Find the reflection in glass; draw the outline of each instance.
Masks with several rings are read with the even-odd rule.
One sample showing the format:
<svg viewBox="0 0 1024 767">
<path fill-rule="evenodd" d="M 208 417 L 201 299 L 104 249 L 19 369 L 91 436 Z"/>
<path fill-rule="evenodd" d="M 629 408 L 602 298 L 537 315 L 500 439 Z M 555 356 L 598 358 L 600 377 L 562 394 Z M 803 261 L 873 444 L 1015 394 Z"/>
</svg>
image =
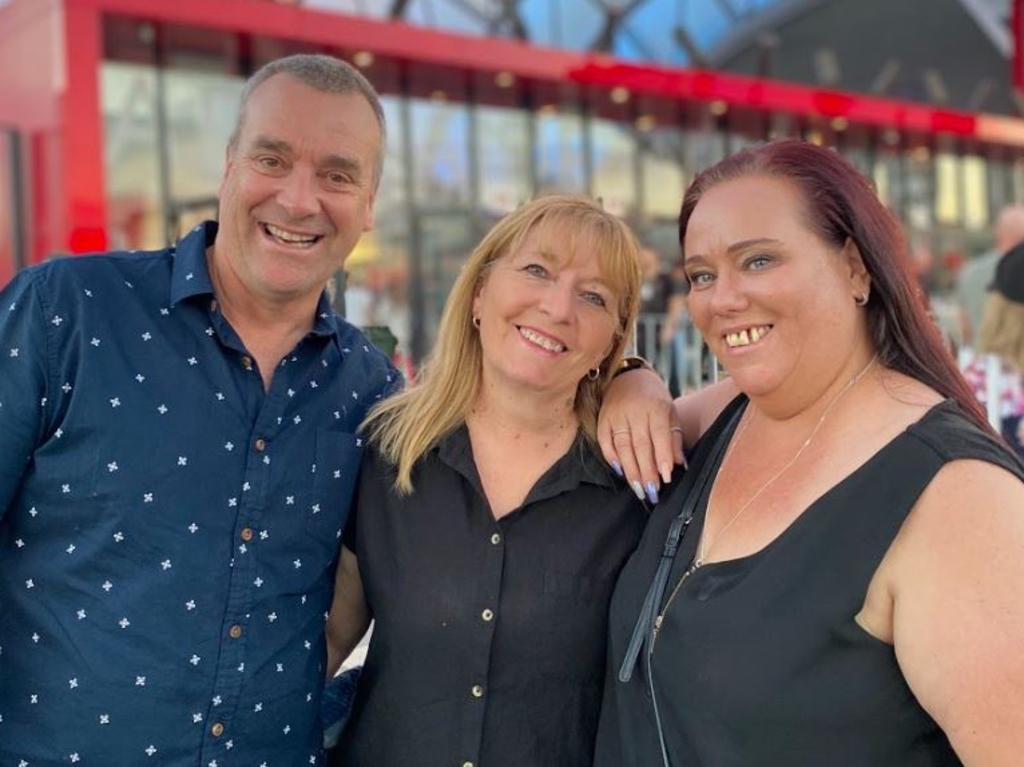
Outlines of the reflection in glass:
<svg viewBox="0 0 1024 767">
<path fill-rule="evenodd" d="M 903 209 L 905 202 L 904 181 L 900 156 L 894 152 L 884 151 L 878 151 L 875 156 L 872 174 L 877 193 L 883 203 L 899 216 L 903 217 Z"/>
<path fill-rule="evenodd" d="M 413 100 L 410 105 L 413 124 L 413 143 L 412 160 L 415 168 L 414 185 L 416 203 L 432 207 L 443 207 L 454 204 L 468 204 L 470 200 L 468 143 L 469 129 L 467 105 L 435 101 Z"/>
<path fill-rule="evenodd" d="M 432 345 L 442 311 L 452 285 L 465 260 L 475 246 L 474 229 L 468 215 L 456 213 L 421 215 L 418 220 L 418 232 L 425 271 L 423 288 L 425 293 L 425 315 L 423 319 L 427 349 Z"/>
<path fill-rule="evenodd" d="M 165 245 L 160 194 L 160 172 L 156 117 L 156 74 L 153 67 L 107 61 L 102 64 L 100 84 L 104 132 L 105 175 L 107 192 L 108 243 L 112 249 L 149 249 Z"/>
<path fill-rule="evenodd" d="M 636 145 L 631 126 L 624 123 L 595 118 L 590 121 L 592 164 L 592 195 L 603 200 L 603 208 L 620 217 L 629 217 L 635 212 L 637 200 L 635 165 Z"/>
<path fill-rule="evenodd" d="M 933 172 L 934 167 L 927 149 L 920 147 L 904 157 L 905 181 L 905 215 L 907 224 L 914 230 L 925 232 L 930 230 L 932 223 L 934 193 Z"/>
<path fill-rule="evenodd" d="M 686 131 L 684 166 L 687 173 L 692 177 L 726 157 L 725 134 L 711 127 L 696 127 Z"/>
<path fill-rule="evenodd" d="M 960 223 L 959 197 L 960 189 L 959 180 L 960 163 L 957 157 L 948 153 L 939 153 L 935 159 L 935 218 L 939 224 L 956 225 Z"/>
<path fill-rule="evenodd" d="M 525 111 L 518 109 L 491 107 L 478 107 L 476 117 L 479 177 L 478 182 L 481 209 L 486 213 L 500 214 L 512 211 L 531 196 L 531 181 L 529 171 L 530 155 L 529 116 Z"/>
<path fill-rule="evenodd" d="M 999 157 L 989 157 L 987 174 L 989 190 L 990 213 L 998 211 L 1008 204 L 1012 203 L 1013 197 L 1012 182 L 1010 164 Z"/>
<path fill-rule="evenodd" d="M 173 206 L 207 203 L 216 197 L 224 169 L 225 149 L 237 117 L 243 80 L 239 77 L 224 74 L 183 70 L 167 70 L 165 74 L 165 106 L 167 118 L 170 188 Z"/>
<path fill-rule="evenodd" d="M 539 193 L 563 192 L 568 193 L 586 193 L 583 154 L 583 120 L 577 112 L 560 112 L 553 108 L 543 108 L 536 118 L 536 164 Z"/>
<path fill-rule="evenodd" d="M 410 238 L 408 210 L 406 196 L 406 168 L 402 142 L 404 132 L 402 104 L 398 97 L 383 97 L 382 101 L 387 127 L 384 167 L 374 206 L 374 229 L 364 234 L 345 264 L 347 275 L 344 305 L 346 320 L 359 327 L 386 326 L 397 339 L 396 358 L 403 370 L 407 370 L 411 352 L 412 322 L 409 297 Z"/>
<path fill-rule="evenodd" d="M 962 158 L 963 181 L 964 219 L 964 226 L 972 230 L 982 229 L 988 225 L 989 219 L 987 171 L 984 159 L 975 155 L 969 155 Z"/>
<path fill-rule="evenodd" d="M 659 128 L 639 134 L 639 148 L 641 163 L 643 198 L 643 215 L 654 218 L 675 218 L 688 180 L 681 165 L 683 136 L 681 130 L 674 128 Z"/>
</svg>

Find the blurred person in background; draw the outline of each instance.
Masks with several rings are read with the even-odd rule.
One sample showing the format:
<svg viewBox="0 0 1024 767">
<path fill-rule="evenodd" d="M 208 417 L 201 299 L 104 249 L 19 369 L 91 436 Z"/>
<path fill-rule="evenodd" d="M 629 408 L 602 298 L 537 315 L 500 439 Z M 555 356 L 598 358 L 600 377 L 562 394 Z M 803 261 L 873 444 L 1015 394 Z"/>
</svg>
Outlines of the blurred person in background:
<svg viewBox="0 0 1024 767">
<path fill-rule="evenodd" d="M 931 321 L 905 264 L 901 231 L 857 170 L 833 151 L 794 140 L 747 149 L 700 174 L 687 191 L 679 218 L 691 317 L 731 378 L 675 403 L 688 436 L 700 434 L 687 472 L 663 493 L 636 551 L 624 567 L 611 603 L 609 662 L 595 763 L 603 767 L 787 765 L 793 767 L 839 764 L 861 767 L 1018 766 L 1024 747 L 1024 556 L 1024 467 L 994 434 Z M 615 440 L 608 459 L 636 466 L 645 461 L 626 452 L 653 453 L 639 417 L 623 415 L 608 401 L 601 423 L 614 434 L 630 423 L 630 440 Z M 620 387 L 637 391 L 640 378 Z M 651 413 L 663 417 L 663 399 Z"/>
<path fill-rule="evenodd" d="M 468 259 L 449 296 L 434 349 L 416 384 L 374 409 L 365 426 L 370 448 L 358 482 L 356 509 L 346 532 L 329 623 L 330 673 L 349 653 L 374 619 L 374 628 L 351 715 L 333 763 L 346 767 L 444 767 L 468 763 L 498 767 L 584 767 L 591 764 L 605 665 L 608 603 L 617 573 L 637 541 L 648 516 L 637 497 L 613 476 L 596 449 L 597 409 L 629 343 L 640 300 L 641 274 L 635 240 L 625 224 L 587 199 L 554 195 L 528 203 L 499 222 Z"/>
<path fill-rule="evenodd" d="M 991 393 L 1000 399 L 993 412 L 999 420 L 1003 435 L 1024 458 L 1024 244 L 1020 244 L 1004 255 L 997 265 L 991 289 L 986 303 L 978 337 L 978 349 L 983 354 L 994 355 L 998 364 L 984 366 L 985 376 L 976 382 L 977 392 L 984 399 Z M 990 387 L 987 378 L 990 374 L 999 378 L 995 386 Z M 970 372 L 976 375 L 980 366 L 975 365 Z"/>
<path fill-rule="evenodd" d="M 978 333 L 981 326 L 987 296 L 991 288 L 997 265 L 1001 258 L 1024 240 L 1024 206 L 1017 204 L 1002 208 L 997 217 L 993 232 L 993 248 L 968 262 L 959 272 L 955 294 L 962 313 L 963 333 L 966 345 L 972 347 L 976 346 Z"/>
</svg>

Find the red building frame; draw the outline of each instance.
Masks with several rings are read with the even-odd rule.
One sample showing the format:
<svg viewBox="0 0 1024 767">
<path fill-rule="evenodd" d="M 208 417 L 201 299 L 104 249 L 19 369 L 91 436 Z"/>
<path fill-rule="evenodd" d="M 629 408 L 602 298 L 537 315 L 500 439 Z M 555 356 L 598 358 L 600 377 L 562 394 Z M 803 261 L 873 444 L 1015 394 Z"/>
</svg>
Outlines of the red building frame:
<svg viewBox="0 0 1024 767">
<path fill-rule="evenodd" d="M 116 17 L 185 25 L 241 36 L 259 36 L 336 50 L 367 51 L 381 57 L 478 73 L 508 72 L 519 79 L 544 84 L 566 83 L 610 90 L 618 86 L 653 99 L 717 102 L 770 113 L 781 112 L 811 118 L 844 118 L 848 123 L 924 136 L 951 136 L 980 145 L 999 145 L 1024 154 L 1024 120 L 931 108 L 927 106 L 722 73 L 639 65 L 601 55 L 540 48 L 509 40 L 463 36 L 387 21 L 348 16 L 259 0 L 13 0 L 0 10 L 0 125 L 12 126 L 22 135 L 29 188 L 27 233 L 29 262 L 38 262 L 54 252 L 85 252 L 106 247 L 106 192 L 104 178 L 104 143 L 99 87 L 105 23 Z M 1014 0 L 1015 17 L 1019 22 L 1022 0 Z M 0 265 L 0 285 L 7 278 Z"/>
</svg>

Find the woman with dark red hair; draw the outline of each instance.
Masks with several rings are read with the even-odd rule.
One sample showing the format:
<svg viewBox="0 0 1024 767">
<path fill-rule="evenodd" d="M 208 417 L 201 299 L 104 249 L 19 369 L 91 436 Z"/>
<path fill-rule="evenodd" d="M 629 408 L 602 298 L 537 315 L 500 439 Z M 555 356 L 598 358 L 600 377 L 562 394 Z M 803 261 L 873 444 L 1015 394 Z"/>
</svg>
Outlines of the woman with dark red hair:
<svg viewBox="0 0 1024 767">
<path fill-rule="evenodd" d="M 595 762 L 603 767 L 851 766 L 1020 765 L 1024 744 L 1024 469 L 990 428 L 925 312 L 906 270 L 901 230 L 861 174 L 832 150 L 792 140 L 745 150 L 700 174 L 686 193 L 679 220 L 692 320 L 731 377 L 727 382 L 676 403 L 687 434 L 700 434 L 689 470 L 664 493 L 639 546 L 620 576 L 611 608 L 609 665 Z"/>
</svg>

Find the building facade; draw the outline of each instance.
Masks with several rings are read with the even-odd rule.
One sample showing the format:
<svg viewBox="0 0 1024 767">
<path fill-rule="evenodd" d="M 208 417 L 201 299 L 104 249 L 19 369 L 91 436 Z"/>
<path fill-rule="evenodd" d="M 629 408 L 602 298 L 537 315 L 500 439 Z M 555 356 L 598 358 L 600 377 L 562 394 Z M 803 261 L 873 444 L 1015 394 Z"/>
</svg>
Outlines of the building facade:
<svg viewBox="0 0 1024 767">
<path fill-rule="evenodd" d="M 594 50 L 551 49 L 526 42 L 508 15 L 493 19 L 498 37 L 425 28 L 385 14 L 348 15 L 333 9 L 255 0 L 10 0 L 0 7 L 0 284 L 18 268 L 57 254 L 112 248 L 159 248 L 200 219 L 214 216 L 226 141 L 235 121 L 243 78 L 267 61 L 292 52 L 328 52 L 358 65 L 383 94 L 389 136 L 374 229 L 349 258 L 345 313 L 359 325 L 389 325 L 405 355 L 416 361 L 428 350 L 449 288 L 467 253 L 496 219 L 538 193 L 558 191 L 591 194 L 628 221 L 665 264 L 677 257 L 675 218 L 684 189 L 695 173 L 732 151 L 770 137 L 799 136 L 837 147 L 873 180 L 883 198 L 934 253 L 970 253 L 984 239 L 995 211 L 1006 202 L 1024 200 L 1024 121 L 1012 116 L 973 112 L 740 74 L 657 64 Z"/>
</svg>

